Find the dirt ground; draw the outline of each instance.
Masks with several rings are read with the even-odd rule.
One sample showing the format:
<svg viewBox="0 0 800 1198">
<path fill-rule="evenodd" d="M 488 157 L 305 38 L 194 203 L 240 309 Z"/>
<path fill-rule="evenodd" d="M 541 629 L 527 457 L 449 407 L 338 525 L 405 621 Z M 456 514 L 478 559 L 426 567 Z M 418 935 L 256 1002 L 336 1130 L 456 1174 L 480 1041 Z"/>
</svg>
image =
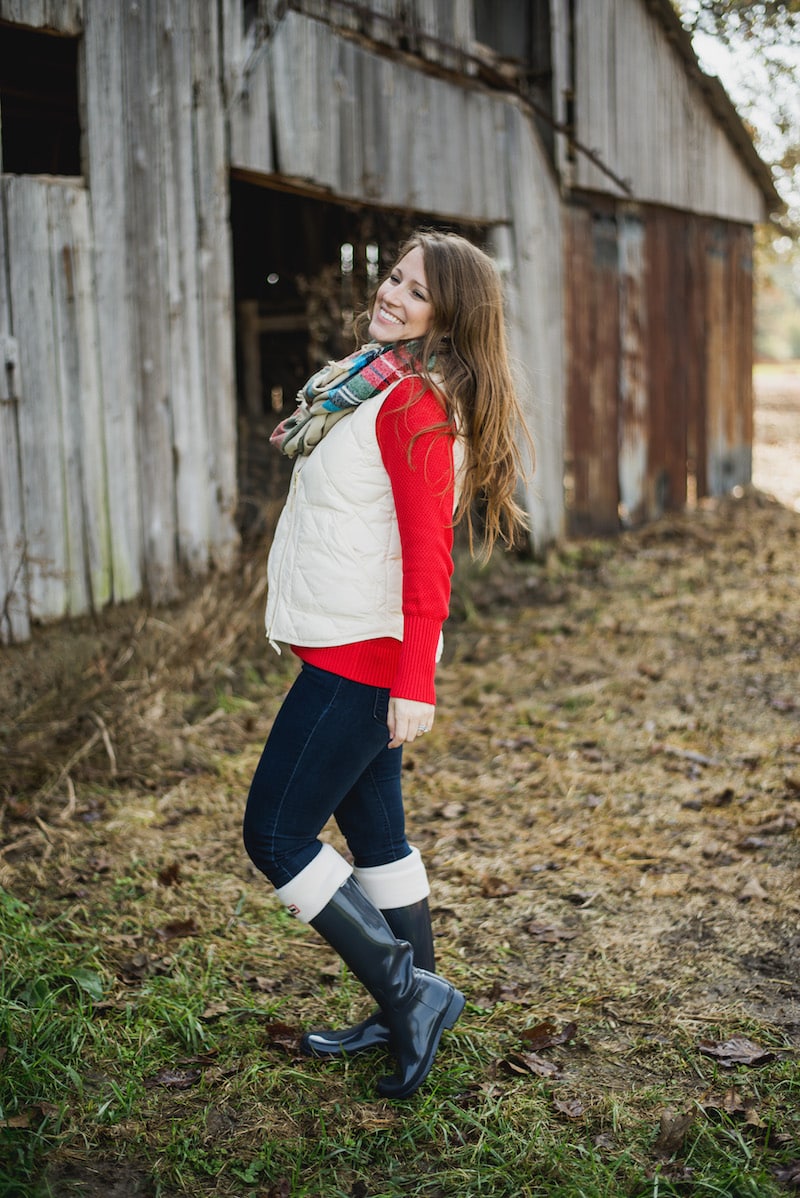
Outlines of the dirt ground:
<svg viewBox="0 0 800 1198">
<path fill-rule="evenodd" d="M 679 1028 L 689 1035 L 771 1034 L 773 1046 L 800 1048 L 800 689 L 800 372 L 759 379 L 755 489 L 610 540 L 572 542 L 542 564 L 506 560 L 485 573 L 459 563 L 434 731 L 405 755 L 410 837 L 422 849 L 431 871 L 436 924 L 445 959 L 458 963 L 471 996 L 489 1011 L 503 998 L 566 1019 L 602 1009 L 609 1029 L 607 1044 L 595 1043 L 591 1079 L 613 1089 L 648 1071 L 628 1055 L 633 1042 Z M 2 841 L 0 883 L 46 912 L 75 902 L 91 907 L 91 878 L 122 876 L 133 859 L 206 876 L 205 900 L 193 889 L 191 916 L 200 924 L 216 903 L 259 885 L 243 856 L 238 825 L 249 776 L 294 667 L 268 650 L 261 633 L 263 560 L 257 552 L 234 579 L 215 579 L 179 607 L 155 613 L 133 606 L 38 635 L 0 653 Z M 175 918 L 184 916 L 180 887 L 164 898 Z M 308 969 L 308 955 L 298 951 L 297 969 Z"/>
</svg>

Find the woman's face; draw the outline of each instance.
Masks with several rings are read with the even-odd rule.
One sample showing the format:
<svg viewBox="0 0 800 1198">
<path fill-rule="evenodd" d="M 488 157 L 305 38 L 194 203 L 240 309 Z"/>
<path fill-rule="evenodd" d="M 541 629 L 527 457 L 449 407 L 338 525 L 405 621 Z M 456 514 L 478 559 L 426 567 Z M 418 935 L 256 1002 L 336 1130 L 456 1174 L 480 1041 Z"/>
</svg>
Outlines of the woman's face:
<svg viewBox="0 0 800 1198">
<path fill-rule="evenodd" d="M 389 276 L 380 286 L 376 295 L 369 327 L 369 334 L 373 340 L 385 344 L 397 341 L 407 341 L 422 337 L 429 331 L 433 321 L 434 312 L 426 279 L 422 249 L 416 245 L 396 265 Z"/>
</svg>

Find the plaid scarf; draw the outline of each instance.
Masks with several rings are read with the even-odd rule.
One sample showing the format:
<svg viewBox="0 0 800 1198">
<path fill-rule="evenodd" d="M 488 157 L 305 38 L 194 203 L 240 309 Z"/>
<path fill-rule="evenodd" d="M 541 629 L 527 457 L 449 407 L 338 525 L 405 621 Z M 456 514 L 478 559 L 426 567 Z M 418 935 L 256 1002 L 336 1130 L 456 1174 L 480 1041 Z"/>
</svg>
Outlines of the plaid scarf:
<svg viewBox="0 0 800 1198">
<path fill-rule="evenodd" d="M 278 425 L 269 439 L 288 458 L 308 455 L 338 421 L 365 401 L 375 396 L 399 379 L 418 373 L 419 367 L 414 351 L 419 347 L 419 342 L 396 343 L 387 345 L 371 341 L 354 353 L 337 362 L 330 361 L 308 381 L 298 394 L 298 407 L 292 415 Z"/>
</svg>

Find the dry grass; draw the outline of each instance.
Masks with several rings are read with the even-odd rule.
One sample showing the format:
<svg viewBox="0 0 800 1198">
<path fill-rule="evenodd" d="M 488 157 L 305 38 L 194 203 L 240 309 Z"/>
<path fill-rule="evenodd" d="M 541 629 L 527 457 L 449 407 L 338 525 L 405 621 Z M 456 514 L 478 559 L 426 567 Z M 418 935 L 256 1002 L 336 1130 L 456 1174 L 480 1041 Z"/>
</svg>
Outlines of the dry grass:
<svg viewBox="0 0 800 1198">
<path fill-rule="evenodd" d="M 409 825 L 430 867 L 441 968 L 469 992 L 471 1013 L 443 1056 L 445 1068 L 463 1066 L 459 1104 L 500 1103 L 527 1084 L 552 1117 L 625 1142 L 626 1126 L 701 1105 L 721 1111 L 729 1081 L 697 1048 L 701 1040 L 748 1036 L 790 1063 L 800 1045 L 800 899 L 798 889 L 800 802 L 800 515 L 754 491 L 608 541 L 571 544 L 542 565 L 505 559 L 484 573 L 460 562 L 434 732 L 405 757 Z M 207 1149 L 252 1160 L 257 1144 L 313 1137 L 319 1115 L 301 1114 L 308 1102 L 357 1138 L 399 1128 L 397 1111 L 371 1099 L 369 1066 L 344 1071 L 286 1058 L 285 1037 L 333 1012 L 341 1019 L 362 1011 L 362 996 L 311 932 L 285 919 L 243 855 L 239 827 L 244 795 L 270 721 L 295 671 L 291 660 L 275 658 L 260 635 L 264 561 L 259 553 L 232 579 L 215 579 L 169 613 L 131 607 L 52 631 L 3 653 L 2 886 L 30 903 L 37 919 L 65 919 L 83 942 L 97 947 L 110 984 L 107 1010 L 118 1015 L 162 977 L 178 987 L 197 1027 Z M 148 1102 L 99 1135 L 91 1159 L 137 1161 L 144 1173 L 165 1154 L 171 1123 L 193 1111 L 194 1094 L 148 1092 Z M 770 1125 L 770 1149 L 798 1145 L 796 1106 L 756 1068 L 735 1075 L 750 1127 Z M 544 1081 L 526 1064 L 523 1032 L 544 1020 L 578 1026 L 571 1043 L 551 1050 L 558 1072 Z M 162 1193 L 262 1193 L 245 1187 L 207 1188 L 174 1165 Z M 77 1177 L 89 1156 L 75 1125 L 53 1158 Z M 225 1043 L 247 1029 L 235 1062 L 225 1061 Z M 286 1033 L 268 1030 L 276 1018 L 290 1025 Z"/>
<path fill-rule="evenodd" d="M 756 495 L 663 523 L 614 543 L 574 545 L 544 567 L 512 562 L 476 578 L 462 569 L 439 689 L 440 712 L 433 735 L 407 754 L 407 785 L 414 835 L 441 876 L 442 903 L 462 904 L 477 894 L 478 910 L 515 909 L 527 892 L 532 913 L 545 896 L 576 884 L 595 897 L 580 907 L 591 921 L 602 894 L 640 903 L 678 899 L 685 910 L 696 893 L 734 902 L 737 913 L 793 911 L 793 886 L 782 866 L 798 814 L 796 516 Z M 214 841 L 214 852 L 239 858 L 238 811 L 264 736 L 295 667 L 271 654 L 260 637 L 261 569 L 255 561 L 245 569 L 246 597 L 241 603 L 228 581 L 210 585 L 173 613 L 118 612 L 100 628 L 87 623 L 48 632 L 5 654 L 4 691 L 17 697 L 5 712 L 3 883 L 44 881 L 53 856 L 73 858 L 81 843 L 100 842 L 106 855 L 117 838 L 152 860 L 151 831 L 163 857 Z M 765 892 L 750 901 L 741 894 L 752 880 Z"/>
</svg>

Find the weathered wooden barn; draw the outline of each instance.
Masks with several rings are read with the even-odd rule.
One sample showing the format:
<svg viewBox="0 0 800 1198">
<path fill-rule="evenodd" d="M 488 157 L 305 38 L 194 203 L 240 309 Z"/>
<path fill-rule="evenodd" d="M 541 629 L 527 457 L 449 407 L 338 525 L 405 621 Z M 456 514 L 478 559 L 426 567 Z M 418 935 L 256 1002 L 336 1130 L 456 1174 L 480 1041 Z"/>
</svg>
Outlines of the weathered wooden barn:
<svg viewBox="0 0 800 1198">
<path fill-rule="evenodd" d="M 279 463 L 270 464 L 265 435 L 317 359 L 344 348 L 340 331 L 404 233 L 421 222 L 466 230 L 494 252 L 506 279 L 512 343 L 539 461 L 525 492 L 537 550 L 574 530 L 607 532 L 749 481 L 751 448 L 752 230 L 776 200 L 770 177 L 719 84 L 704 75 L 667 0 L 0 0 L 0 109 L 2 124 L 0 331 L 0 638 L 26 638 L 32 623 L 82 613 L 146 593 L 157 602 L 177 595 L 183 577 L 233 565 L 248 505 L 280 488 Z"/>
</svg>

